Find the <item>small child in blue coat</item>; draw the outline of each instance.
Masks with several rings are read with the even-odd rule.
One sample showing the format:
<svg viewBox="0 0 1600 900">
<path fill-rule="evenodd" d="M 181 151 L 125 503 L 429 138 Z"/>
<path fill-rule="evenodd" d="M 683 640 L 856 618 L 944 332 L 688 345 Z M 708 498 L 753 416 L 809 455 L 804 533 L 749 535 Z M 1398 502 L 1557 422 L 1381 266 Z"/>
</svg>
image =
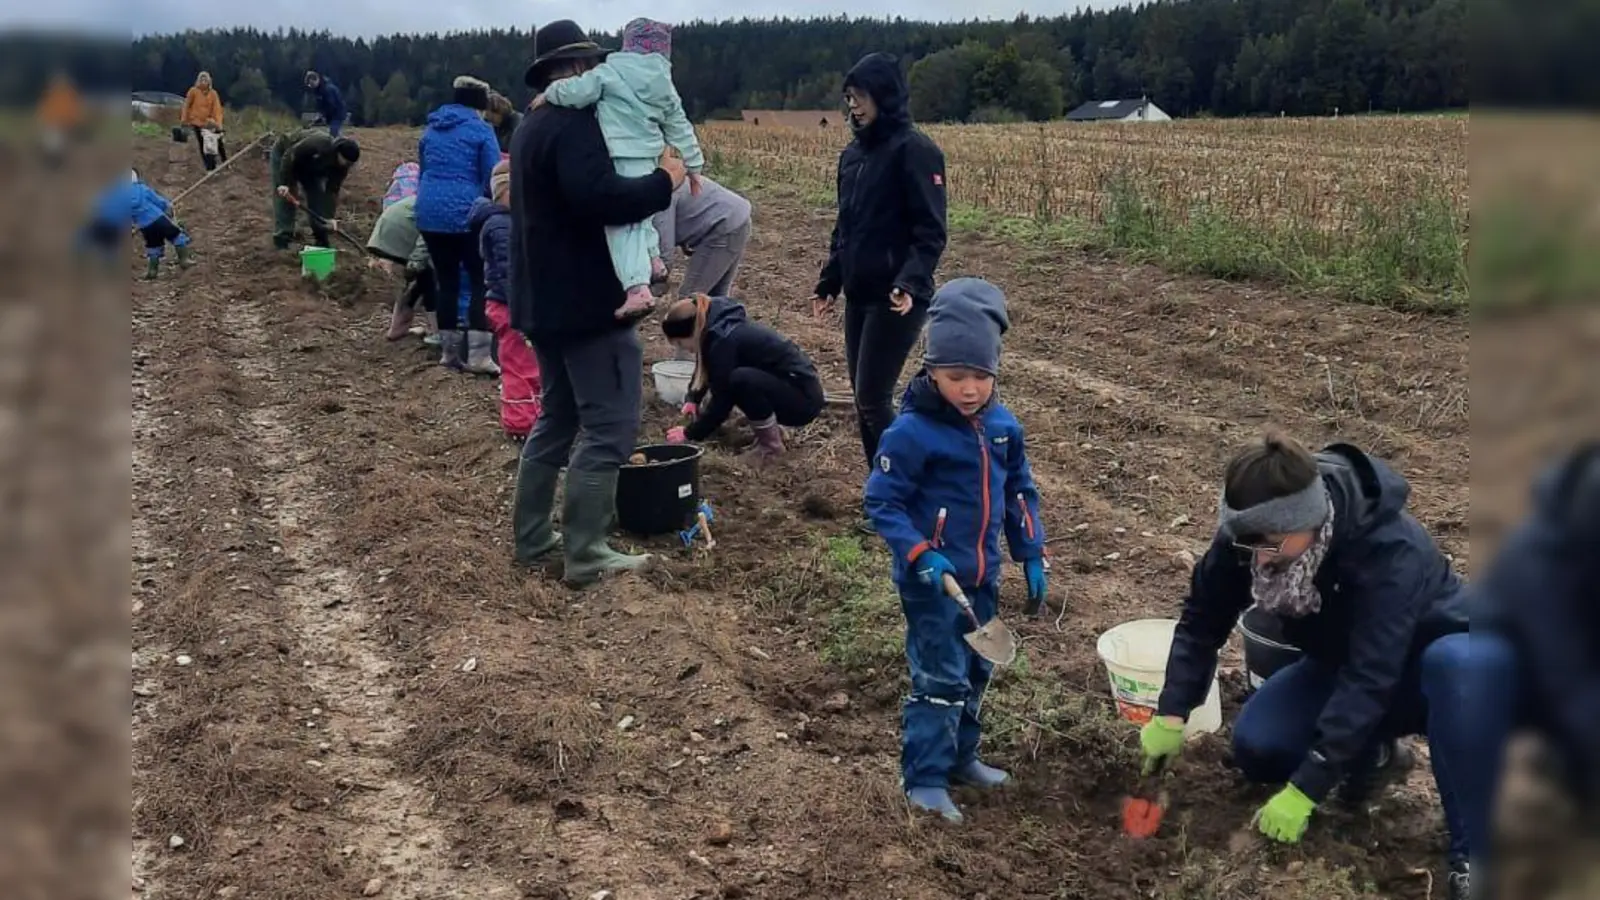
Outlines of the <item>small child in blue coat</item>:
<svg viewBox="0 0 1600 900">
<path fill-rule="evenodd" d="M 137 170 L 130 170 L 129 180 L 116 182 L 102 194 L 95 203 L 91 220 L 80 234 L 80 247 L 96 247 L 107 262 L 112 261 L 130 222 L 139 229 L 145 241 L 147 264 L 144 280 L 155 280 L 168 241 L 176 248 L 179 265 L 187 267 L 192 263 L 189 236 L 176 222 L 172 215 L 173 207 L 169 200 L 142 181 Z"/>
<path fill-rule="evenodd" d="M 992 789 L 1006 783 L 1010 775 L 979 760 L 980 710 L 993 665 L 975 654 L 963 639 L 971 624 L 943 588 L 943 576 L 952 575 L 970 599 L 981 622 L 997 615 L 1002 529 L 1014 560 L 1024 567 L 1030 603 L 1043 599 L 1047 586 L 1044 534 L 1039 518 L 1039 498 L 1026 455 L 1022 426 L 994 394 L 1003 334 L 1009 327 L 1004 294 L 992 284 L 977 278 L 961 278 L 944 285 L 931 301 L 924 368 L 906 389 L 899 416 L 883 434 L 865 490 L 866 512 L 894 555 L 893 575 L 907 623 L 906 650 L 913 686 L 903 707 L 902 782 L 911 806 L 959 824 L 964 818 L 948 792 L 953 783 Z"/>
</svg>

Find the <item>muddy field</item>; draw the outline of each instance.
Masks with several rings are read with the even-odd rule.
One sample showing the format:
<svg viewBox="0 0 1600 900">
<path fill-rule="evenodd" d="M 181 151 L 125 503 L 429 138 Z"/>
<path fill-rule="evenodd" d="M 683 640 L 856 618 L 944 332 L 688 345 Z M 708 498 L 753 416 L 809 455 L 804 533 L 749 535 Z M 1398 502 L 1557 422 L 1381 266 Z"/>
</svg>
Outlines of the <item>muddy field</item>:
<svg viewBox="0 0 1600 900">
<path fill-rule="evenodd" d="M 885 558 L 850 530 L 863 475 L 854 425 L 838 410 L 793 437 L 790 460 L 769 471 L 742 462 L 749 431 L 730 424 L 703 462 L 703 489 L 717 511 L 717 549 L 693 556 L 669 539 L 650 544 L 667 562 L 648 578 L 577 594 L 510 564 L 509 509 L 516 450 L 496 428 L 494 382 L 444 373 L 419 341 L 386 344 L 380 335 L 396 282 L 349 259 L 323 291 L 302 285 L 293 256 L 272 254 L 265 160 L 249 158 L 201 189 L 180 211 L 199 247 L 197 267 L 133 286 L 134 896 L 274 898 L 646 898 L 1312 898 L 1441 896 L 1442 825 L 1425 766 L 1373 809 L 1320 813 L 1302 848 L 1267 850 L 1239 833 L 1267 792 L 1243 787 L 1225 765 L 1226 741 L 1209 738 L 1184 758 L 1163 835 L 1139 844 L 1119 836 L 1117 799 L 1134 784 L 1135 729 L 1113 720 L 1093 636 L 1122 620 L 1177 614 L 1192 556 L 1205 545 L 1222 460 L 1270 422 L 1313 442 L 1346 438 L 1396 462 L 1412 481 L 1414 510 L 1465 565 L 1468 491 L 1467 324 L 1328 303 L 963 235 L 954 237 L 941 276 L 982 275 L 1007 289 L 1013 313 L 1001 393 L 1026 425 L 1055 562 L 1051 599 L 1065 614 L 1023 624 L 1026 662 L 999 676 L 988 704 L 988 755 L 1018 777 L 1004 797 L 967 798 L 971 825 L 958 831 L 910 819 L 897 790 L 898 702 L 904 679 Z M 839 328 L 803 311 L 832 220 L 794 190 L 758 191 L 756 235 L 739 284 L 752 313 L 802 341 L 835 391 L 846 388 Z M 347 186 L 343 220 L 364 239 L 391 171 L 415 146 L 408 132 L 362 132 L 364 158 Z M 202 174 L 193 145 L 136 142 L 140 170 L 170 197 Z M 660 434 L 672 413 L 647 391 L 646 434 Z M 1243 695 L 1235 652 L 1223 678 L 1230 711 Z M 1015 620 L 1021 577 L 1008 572 L 1004 592 Z"/>
</svg>

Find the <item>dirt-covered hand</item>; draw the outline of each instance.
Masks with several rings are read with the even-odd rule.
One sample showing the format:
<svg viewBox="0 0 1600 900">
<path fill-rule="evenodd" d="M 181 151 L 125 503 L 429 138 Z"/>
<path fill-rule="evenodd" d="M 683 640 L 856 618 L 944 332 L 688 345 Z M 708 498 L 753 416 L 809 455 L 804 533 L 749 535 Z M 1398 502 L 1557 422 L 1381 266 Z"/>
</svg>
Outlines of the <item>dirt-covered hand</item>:
<svg viewBox="0 0 1600 900">
<path fill-rule="evenodd" d="M 685 427 L 681 426 L 675 426 L 668 429 L 666 435 L 666 439 L 667 443 L 676 445 L 686 443 Z"/>
<path fill-rule="evenodd" d="M 291 192 L 289 187 L 286 185 L 276 187 L 277 196 L 284 198 L 288 198 Z"/>
<path fill-rule="evenodd" d="M 693 402 L 687 402 L 682 405 L 680 412 L 683 416 L 691 418 L 697 416 L 698 410 L 697 404 Z"/>
<path fill-rule="evenodd" d="M 814 316 L 820 318 L 826 315 L 832 315 L 835 310 L 836 298 L 817 295 L 813 295 L 810 299 L 812 310 Z"/>
<path fill-rule="evenodd" d="M 1175 722 L 1165 716 L 1155 716 L 1140 731 L 1140 741 L 1142 756 L 1141 775 L 1149 775 L 1159 770 L 1181 753 L 1184 739 L 1184 725 L 1181 721 Z"/>
<path fill-rule="evenodd" d="M 1316 804 L 1293 784 L 1289 784 L 1272 797 L 1256 814 L 1254 822 L 1260 833 L 1275 841 L 1293 844 L 1300 841 L 1305 832 Z"/>
</svg>

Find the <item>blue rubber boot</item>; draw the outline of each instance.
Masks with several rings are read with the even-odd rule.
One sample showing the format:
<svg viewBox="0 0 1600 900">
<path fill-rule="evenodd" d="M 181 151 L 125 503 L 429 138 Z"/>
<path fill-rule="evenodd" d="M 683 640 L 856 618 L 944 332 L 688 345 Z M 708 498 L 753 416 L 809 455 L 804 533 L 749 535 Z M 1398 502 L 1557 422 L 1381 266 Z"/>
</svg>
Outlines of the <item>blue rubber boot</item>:
<svg viewBox="0 0 1600 900">
<path fill-rule="evenodd" d="M 935 813 L 945 820 L 954 824 L 964 823 L 964 816 L 951 798 L 947 789 L 931 787 L 918 787 L 910 789 L 907 793 L 907 799 L 914 810 Z"/>
<path fill-rule="evenodd" d="M 961 784 L 986 789 L 997 788 L 1008 783 L 1011 778 L 1006 771 L 987 765 L 975 759 L 951 772 L 951 781 Z"/>
</svg>

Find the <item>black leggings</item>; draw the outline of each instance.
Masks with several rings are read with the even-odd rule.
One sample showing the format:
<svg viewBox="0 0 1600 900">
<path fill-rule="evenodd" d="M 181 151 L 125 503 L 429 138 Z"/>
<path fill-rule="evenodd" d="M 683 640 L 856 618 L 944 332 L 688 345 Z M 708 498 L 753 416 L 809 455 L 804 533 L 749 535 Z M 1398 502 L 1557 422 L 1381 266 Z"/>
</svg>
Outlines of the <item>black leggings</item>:
<svg viewBox="0 0 1600 900">
<path fill-rule="evenodd" d="M 846 359 L 859 422 L 860 435 L 868 466 L 872 466 L 881 436 L 895 418 L 895 389 L 907 358 L 917 341 L 927 318 L 927 307 L 919 303 L 903 315 L 894 312 L 885 300 L 854 302 L 847 300 L 845 310 L 845 327 Z"/>
<path fill-rule="evenodd" d="M 743 367 L 734 369 L 729 380 L 729 393 L 734 405 L 752 422 L 759 422 L 775 416 L 778 424 L 789 427 L 800 427 L 813 422 L 823 409 L 825 398 L 820 381 L 816 378 L 782 377 L 761 369 Z"/>
<path fill-rule="evenodd" d="M 449 233 L 423 231 L 421 234 L 431 258 L 437 286 L 435 313 L 439 330 L 443 332 L 456 331 L 460 326 L 458 319 L 458 307 L 461 285 L 461 268 L 465 267 L 470 287 L 470 296 L 467 328 L 477 331 L 491 331 L 485 312 L 486 288 L 483 263 L 477 241 L 471 232 Z"/>
</svg>

